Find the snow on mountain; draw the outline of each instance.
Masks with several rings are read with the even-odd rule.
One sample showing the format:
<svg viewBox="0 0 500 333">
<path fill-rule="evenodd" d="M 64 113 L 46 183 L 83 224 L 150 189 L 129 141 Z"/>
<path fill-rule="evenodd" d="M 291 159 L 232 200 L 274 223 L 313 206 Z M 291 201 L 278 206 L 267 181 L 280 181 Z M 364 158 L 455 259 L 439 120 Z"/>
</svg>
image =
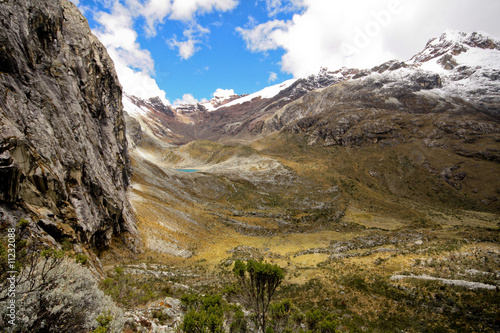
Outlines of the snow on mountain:
<svg viewBox="0 0 500 333">
<path fill-rule="evenodd" d="M 229 107 L 247 102 L 259 97 L 263 99 L 275 97 L 281 92 L 287 89 L 288 97 L 292 100 L 310 91 L 353 79 L 357 79 L 369 76 L 374 77 L 380 74 L 393 80 L 400 79 L 401 83 L 410 78 L 420 75 L 418 71 L 425 71 L 439 75 L 439 87 L 443 89 L 442 93 L 454 95 L 470 93 L 480 86 L 486 87 L 486 91 L 496 95 L 500 87 L 500 82 L 495 82 L 500 74 L 500 43 L 498 39 L 486 33 L 481 32 L 467 33 L 452 30 L 448 30 L 439 37 L 431 39 L 427 44 L 424 50 L 405 62 L 394 60 L 368 70 L 352 69 L 344 68 L 334 71 L 322 67 L 319 73 L 302 79 L 292 79 L 276 85 L 265 88 L 258 92 L 238 98 L 224 104 L 220 103 L 216 104 L 212 102 L 203 105 L 210 111 L 217 110 L 220 106 Z"/>
<path fill-rule="evenodd" d="M 212 128 L 210 132 L 215 136 L 239 131 L 247 125 L 249 130 L 258 133 L 263 121 L 274 112 L 312 91 L 344 82 L 358 82 L 362 85 L 377 87 L 381 93 L 393 95 L 391 102 L 398 104 L 398 93 L 409 90 L 412 94 L 424 96 L 439 103 L 444 102 L 456 106 L 455 100 L 460 100 L 480 111 L 492 115 L 499 115 L 498 106 L 500 102 L 500 40 L 485 33 L 466 33 L 448 30 L 439 37 L 431 39 L 423 50 L 407 61 L 392 60 L 370 69 L 353 69 L 343 68 L 333 71 L 323 67 L 319 73 L 305 78 L 293 79 L 263 89 L 252 94 L 239 96 L 232 90 L 219 89 L 211 100 L 199 103 L 176 105 L 173 110 L 156 99 L 144 100 L 124 94 L 124 104 L 125 110 L 147 122 L 154 132 L 169 136 L 168 130 L 161 132 L 162 124 L 177 133 L 182 126 L 173 125 L 174 121 L 180 124 L 198 124 L 198 129 L 208 127 Z M 220 114 L 213 111 L 225 113 L 223 118 Z M 198 132 L 190 135 L 199 136 Z"/>
<path fill-rule="evenodd" d="M 430 40 L 423 51 L 413 57 L 407 64 L 415 66 L 419 69 L 439 74 L 443 87 L 438 91 L 431 92 L 450 98 L 461 98 L 481 108 L 492 110 L 500 101 L 500 41 L 494 37 L 485 33 L 479 33 L 475 32 L 470 34 L 456 31 L 446 31 L 442 36 Z M 498 113 L 498 110 L 492 113 Z"/>
<path fill-rule="evenodd" d="M 169 135 L 173 132 L 166 126 L 167 122 L 163 119 L 173 119 L 174 114 L 171 108 L 163 103 L 159 97 L 153 97 L 147 100 L 143 99 L 123 93 L 122 98 L 123 109 L 132 117 L 138 121 L 141 126 L 142 131 L 144 131 L 152 135 L 158 134 L 164 137 Z"/>
<path fill-rule="evenodd" d="M 137 105 L 137 104 L 133 102 L 133 97 L 129 96 L 128 94 L 124 93 L 122 99 L 122 103 L 125 110 L 132 116 L 147 116 L 150 111 L 145 107 L 143 106 Z"/>
<path fill-rule="evenodd" d="M 213 95 L 214 96 L 211 100 L 204 102 L 200 103 L 206 110 L 210 112 L 215 110 L 229 101 L 236 99 L 240 97 L 235 93 L 233 89 L 224 89 L 218 88 Z"/>
<path fill-rule="evenodd" d="M 259 97 L 263 99 L 266 98 L 271 98 L 277 95 L 281 91 L 289 87 L 294 83 L 295 83 L 296 79 L 291 79 L 284 82 L 265 88 L 260 91 L 245 96 L 234 100 L 224 105 L 224 107 L 229 107 L 235 105 L 244 103 L 252 100 Z"/>
</svg>

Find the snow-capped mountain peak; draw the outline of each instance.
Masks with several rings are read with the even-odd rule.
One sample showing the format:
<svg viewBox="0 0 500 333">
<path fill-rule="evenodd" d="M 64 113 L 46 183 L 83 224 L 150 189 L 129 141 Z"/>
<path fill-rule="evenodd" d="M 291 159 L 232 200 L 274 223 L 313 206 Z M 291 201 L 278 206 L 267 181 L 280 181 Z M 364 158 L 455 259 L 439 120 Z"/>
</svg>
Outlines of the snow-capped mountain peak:
<svg viewBox="0 0 500 333">
<path fill-rule="evenodd" d="M 500 68 L 498 61 L 498 54 L 500 51 L 500 42 L 489 34 L 476 32 L 472 33 L 468 33 L 451 30 L 448 30 L 439 37 L 430 40 L 423 51 L 415 55 L 409 62 L 415 64 L 423 64 L 429 62 L 433 64 L 437 62 L 443 69 L 450 70 L 454 68 L 458 65 L 490 67 Z M 436 68 L 431 69 L 436 70 Z"/>
<path fill-rule="evenodd" d="M 225 107 L 229 107 L 235 105 L 244 103 L 252 100 L 256 98 L 271 98 L 277 95 L 281 91 L 287 88 L 295 83 L 296 79 L 291 79 L 281 83 L 267 87 L 257 92 L 241 97 L 223 105 Z"/>
<path fill-rule="evenodd" d="M 322 67 L 318 74 L 303 78 L 290 80 L 263 89 L 252 94 L 238 96 L 231 90 L 221 90 L 209 101 L 178 105 L 169 113 L 157 108 L 155 100 L 141 100 L 128 96 L 128 101 L 123 101 L 126 110 L 139 117 L 144 118 L 155 133 L 159 132 L 160 123 L 165 122 L 171 131 L 180 134 L 176 136 L 167 132 L 172 140 L 181 141 L 183 137 L 196 138 L 216 138 L 245 131 L 253 134 L 262 132 L 264 128 L 263 123 L 274 114 L 280 113 L 285 105 L 297 100 L 312 91 L 343 83 L 348 87 L 363 87 L 366 91 L 370 87 L 380 93 L 394 95 L 389 101 L 393 105 L 401 105 L 399 97 L 411 98 L 418 95 L 437 105 L 466 105 L 487 114 L 497 116 L 500 97 L 500 40 L 485 33 L 466 33 L 449 30 L 439 37 L 431 39 L 423 50 L 407 61 L 392 60 L 370 69 L 354 69 L 342 68 L 334 71 Z M 269 128 L 276 130 L 292 119 L 296 120 L 307 115 L 301 114 L 294 116 L 279 117 Z M 363 96 L 351 96 L 355 101 Z M 322 112 L 324 108 L 318 108 L 316 112 Z"/>
</svg>

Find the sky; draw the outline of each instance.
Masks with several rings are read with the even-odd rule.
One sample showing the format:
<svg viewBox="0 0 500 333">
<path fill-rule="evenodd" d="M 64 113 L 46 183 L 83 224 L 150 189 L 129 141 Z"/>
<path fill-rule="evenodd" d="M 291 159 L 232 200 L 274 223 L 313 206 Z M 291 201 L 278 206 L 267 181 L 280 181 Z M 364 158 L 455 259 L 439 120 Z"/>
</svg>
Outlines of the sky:
<svg viewBox="0 0 500 333">
<path fill-rule="evenodd" d="M 430 38 L 439 36 L 447 29 L 469 32 L 478 31 L 486 32 L 495 37 L 500 37 L 500 1 L 496 0 L 72 0 L 86 17 L 93 32 L 106 47 L 115 64 L 118 75 L 125 92 L 143 98 L 158 96 L 166 103 L 175 105 L 184 102 L 192 103 L 211 99 L 215 96 L 252 93 L 292 78 L 299 78 L 318 73 L 322 66 L 334 70 L 342 67 L 369 68 L 393 59 L 406 60 L 423 49 Z"/>
</svg>

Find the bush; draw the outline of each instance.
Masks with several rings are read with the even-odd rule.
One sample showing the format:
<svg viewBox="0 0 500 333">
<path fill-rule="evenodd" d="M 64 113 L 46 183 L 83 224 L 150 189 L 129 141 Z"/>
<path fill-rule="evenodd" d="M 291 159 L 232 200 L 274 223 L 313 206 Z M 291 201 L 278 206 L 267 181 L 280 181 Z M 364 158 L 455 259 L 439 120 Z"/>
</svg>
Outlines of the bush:
<svg viewBox="0 0 500 333">
<path fill-rule="evenodd" d="M 121 330 L 124 323 L 123 312 L 115 305 L 113 301 L 100 290 L 96 279 L 88 269 L 67 258 L 61 257 L 56 251 L 44 252 L 45 256 L 40 256 L 35 253 L 31 254 L 30 259 L 17 276 L 16 283 L 16 325 L 5 329 L 9 332 L 65 332 L 69 331 L 80 332 L 89 332 L 105 324 L 106 330 L 116 332 Z M 6 287 L 2 286 L 0 294 L 0 301 L 8 298 Z M 0 315 L 6 323 L 7 307 L 0 307 Z M 96 320 L 102 315 L 106 317 L 107 322 Z M 106 319 L 101 316 L 99 320 Z"/>
<path fill-rule="evenodd" d="M 151 301 L 158 298 L 171 295 L 172 291 L 168 283 L 161 278 L 151 277 L 143 277 L 139 278 L 134 275 L 126 273 L 122 267 L 116 267 L 113 272 L 108 272 L 108 277 L 101 281 L 101 286 L 106 295 L 111 296 L 114 301 L 119 305 L 125 307 L 134 307 L 146 304 Z"/>
<path fill-rule="evenodd" d="M 303 314 L 299 311 L 292 301 L 286 299 L 282 301 L 277 303 L 271 304 L 269 312 L 269 317 L 270 319 L 268 328 L 272 328 L 273 332 L 296 332 L 300 330 L 300 326 L 304 318 Z"/>
<path fill-rule="evenodd" d="M 315 308 L 314 310 L 306 312 L 306 322 L 310 331 L 312 332 L 327 333 L 335 333 L 336 331 L 337 322 L 335 316 L 330 314 L 326 314 L 321 311 Z"/>
<path fill-rule="evenodd" d="M 181 328 L 185 333 L 209 333 L 207 332 L 215 333 L 224 332 L 223 326 L 224 320 L 224 312 L 226 306 L 222 299 L 222 296 L 218 295 L 201 296 L 194 294 L 183 295 L 181 299 L 182 303 L 188 310 L 184 318 Z"/>
<path fill-rule="evenodd" d="M 234 314 L 232 323 L 230 325 L 230 333 L 244 333 L 248 332 L 248 325 L 243 312 L 240 308 Z"/>
<path fill-rule="evenodd" d="M 80 264 L 85 265 L 87 263 L 88 259 L 89 258 L 85 255 L 81 253 L 78 253 L 75 258 L 75 261 Z"/>
</svg>

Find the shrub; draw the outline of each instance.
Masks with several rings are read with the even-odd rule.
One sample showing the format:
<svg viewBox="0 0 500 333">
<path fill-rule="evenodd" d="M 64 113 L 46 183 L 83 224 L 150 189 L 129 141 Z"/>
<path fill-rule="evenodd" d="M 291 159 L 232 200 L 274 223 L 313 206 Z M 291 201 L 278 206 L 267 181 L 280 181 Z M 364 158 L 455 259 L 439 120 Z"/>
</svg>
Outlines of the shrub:
<svg viewBox="0 0 500 333">
<path fill-rule="evenodd" d="M 286 299 L 282 301 L 274 304 L 271 304 L 269 312 L 270 322 L 270 326 L 267 327 L 272 329 L 275 332 L 294 332 L 299 331 L 301 323 L 304 317 L 303 315 L 297 308 L 291 300 Z"/>
<path fill-rule="evenodd" d="M 117 307 L 109 297 L 99 290 L 97 280 L 88 269 L 67 258 L 61 257 L 57 251 L 44 252 L 44 256 L 39 256 L 35 253 L 31 254 L 27 264 L 23 268 L 17 276 L 16 283 L 16 325 L 5 329 L 9 332 L 19 331 L 24 332 L 61 332 L 65 331 L 86 332 L 94 330 L 103 323 L 96 320 L 101 315 L 107 316 L 108 322 L 104 325 L 112 332 L 120 331 L 124 322 L 122 310 Z M 8 298 L 7 289 L 2 287 L 0 294 L 0 302 Z M 0 315 L 4 321 L 7 317 L 6 307 L 0 307 Z"/>
<path fill-rule="evenodd" d="M 201 296 L 194 294 L 183 295 L 181 299 L 182 303 L 188 310 L 184 318 L 181 328 L 185 333 L 209 333 L 207 332 L 216 333 L 223 332 L 224 315 L 225 305 L 220 295 L 215 295 Z"/>
<path fill-rule="evenodd" d="M 234 314 L 232 323 L 230 325 L 230 333 L 244 333 L 248 332 L 248 325 L 243 312 L 240 308 Z"/>
<path fill-rule="evenodd" d="M 337 321 L 334 315 L 326 314 L 321 311 L 317 309 L 313 309 L 312 311 L 307 311 L 305 317 L 306 315 L 306 322 L 310 331 L 312 332 L 327 333 L 335 333 L 336 331 Z"/>
<path fill-rule="evenodd" d="M 81 253 L 78 253 L 75 258 L 75 261 L 80 264 L 85 265 L 87 263 L 88 259 L 89 258 L 85 255 Z"/>
</svg>

